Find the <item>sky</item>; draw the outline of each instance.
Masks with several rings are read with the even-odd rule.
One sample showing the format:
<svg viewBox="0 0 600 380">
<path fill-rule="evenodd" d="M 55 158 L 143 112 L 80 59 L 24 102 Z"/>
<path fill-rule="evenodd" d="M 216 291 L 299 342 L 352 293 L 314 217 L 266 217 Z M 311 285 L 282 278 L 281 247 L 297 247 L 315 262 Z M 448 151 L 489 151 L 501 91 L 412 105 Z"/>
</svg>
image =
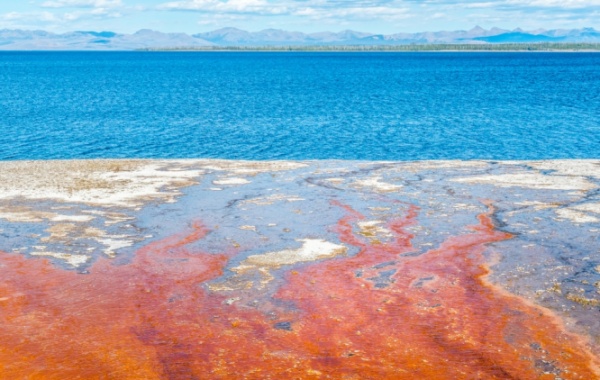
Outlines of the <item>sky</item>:
<svg viewBox="0 0 600 380">
<path fill-rule="evenodd" d="M 166 32 L 182 32 L 190 34 L 209 31 L 224 27 L 235 27 L 251 31 L 272 28 L 305 32 L 354 30 L 366 32 L 389 34 L 393 33 L 450 30 L 467 30 L 477 25 L 487 29 L 494 27 L 513 29 L 519 27 L 526 30 L 593 27 L 600 30 L 600 0 L 386 0 L 15 0 L 0 0 L 0 29 L 40 29 L 59 33 L 78 30 L 132 33 L 141 29 L 150 29 Z"/>
</svg>

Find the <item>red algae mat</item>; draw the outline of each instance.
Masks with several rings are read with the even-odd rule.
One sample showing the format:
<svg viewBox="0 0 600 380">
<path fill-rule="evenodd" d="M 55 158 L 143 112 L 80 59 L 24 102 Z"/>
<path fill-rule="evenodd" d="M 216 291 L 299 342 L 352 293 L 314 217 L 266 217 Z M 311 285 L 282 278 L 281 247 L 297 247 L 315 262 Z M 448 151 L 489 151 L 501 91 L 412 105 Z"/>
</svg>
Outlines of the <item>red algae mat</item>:
<svg viewBox="0 0 600 380">
<path fill-rule="evenodd" d="M 86 163 L 75 171 L 73 162 L 52 164 L 65 181 L 55 189 L 31 163 L 18 163 L 5 169 L 39 186 L 40 194 L 19 189 L 19 180 L 5 186 L 3 194 L 17 194 L 0 200 L 0 379 L 600 379 L 597 316 L 600 306 L 594 293 L 599 275 L 594 192 L 597 162 L 571 162 L 567 174 L 563 162 L 517 163 L 406 163 L 298 162 L 256 163 L 210 161 L 118 162 Z"/>
</svg>

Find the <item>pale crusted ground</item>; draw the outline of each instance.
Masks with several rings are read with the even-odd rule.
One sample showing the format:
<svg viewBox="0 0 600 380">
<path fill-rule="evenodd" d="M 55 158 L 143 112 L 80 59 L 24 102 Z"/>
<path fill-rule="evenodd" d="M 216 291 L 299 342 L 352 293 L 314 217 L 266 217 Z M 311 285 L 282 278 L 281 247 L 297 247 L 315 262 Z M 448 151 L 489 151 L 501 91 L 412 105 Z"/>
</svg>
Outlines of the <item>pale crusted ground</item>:
<svg viewBox="0 0 600 380">
<path fill-rule="evenodd" d="M 212 160 L 87 160 L 83 161 L 20 161 L 0 163 L 0 220 L 15 223 L 44 223 L 47 235 L 40 239 L 40 243 L 57 242 L 81 239 L 92 239 L 104 246 L 104 253 L 113 257 L 118 249 L 130 246 L 141 238 L 134 233 L 114 234 L 104 227 L 135 221 L 135 213 L 151 202 L 174 203 L 182 193 L 182 189 L 198 184 L 207 175 L 211 175 L 212 191 L 251 184 L 254 177 L 262 173 L 288 172 L 302 169 L 307 177 L 314 163 L 281 161 L 263 162 Z M 399 163 L 369 162 L 357 163 L 354 173 L 344 162 L 334 161 L 327 167 L 314 168 L 313 173 L 321 176 L 320 181 L 329 183 L 331 187 L 352 188 L 357 191 L 389 194 L 414 192 L 401 173 L 422 173 L 426 171 L 445 171 L 452 172 L 449 182 L 489 185 L 499 188 L 514 188 L 568 191 L 570 198 L 567 202 L 546 202 L 542 199 L 516 202 L 520 206 L 537 210 L 552 209 L 556 218 L 579 223 L 592 223 L 600 221 L 600 199 L 585 197 L 600 186 L 600 164 L 593 160 L 556 160 L 543 161 L 489 163 L 484 161 L 432 161 Z M 271 205 L 282 201 L 293 202 L 306 200 L 302 194 L 281 192 L 242 199 L 242 204 Z M 86 262 L 80 253 L 53 252 L 41 244 L 30 254 L 52 256 L 64 259 L 74 266 Z M 379 222 L 365 222 L 363 234 L 371 234 L 382 228 Z M 51 206 L 40 207 L 40 202 L 52 202 Z M 455 203 L 455 207 L 471 207 L 462 203 Z M 92 221 L 101 222 L 93 228 L 89 226 Z M 434 181 L 425 176 L 420 181 L 427 182 Z"/>
</svg>

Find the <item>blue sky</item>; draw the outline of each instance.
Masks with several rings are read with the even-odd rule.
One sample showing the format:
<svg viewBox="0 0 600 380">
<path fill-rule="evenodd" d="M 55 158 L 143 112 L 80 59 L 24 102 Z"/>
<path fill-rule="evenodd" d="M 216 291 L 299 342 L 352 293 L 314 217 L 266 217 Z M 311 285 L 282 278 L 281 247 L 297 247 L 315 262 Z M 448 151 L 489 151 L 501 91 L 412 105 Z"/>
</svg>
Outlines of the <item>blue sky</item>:
<svg viewBox="0 0 600 380">
<path fill-rule="evenodd" d="M 231 26 L 252 31 L 273 28 L 306 32 L 353 30 L 377 33 L 410 32 L 467 29 L 479 25 L 485 28 L 498 27 L 510 29 L 518 27 L 530 30 L 541 28 L 549 29 L 564 28 L 600 27 L 600 0 L 432 0 L 193 0 L 0 0 L 0 28 L 41 29 L 56 32 L 80 30 L 111 31 L 129 33 L 145 28 L 168 32 L 196 33 Z"/>
</svg>

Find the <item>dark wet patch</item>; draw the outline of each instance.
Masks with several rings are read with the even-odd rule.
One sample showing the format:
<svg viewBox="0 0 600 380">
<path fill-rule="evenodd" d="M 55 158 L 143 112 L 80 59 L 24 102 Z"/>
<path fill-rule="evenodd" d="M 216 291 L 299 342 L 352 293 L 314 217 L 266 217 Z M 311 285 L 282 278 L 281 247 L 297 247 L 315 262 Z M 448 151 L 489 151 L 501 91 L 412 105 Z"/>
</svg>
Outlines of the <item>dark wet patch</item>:
<svg viewBox="0 0 600 380">
<path fill-rule="evenodd" d="M 396 264 L 396 261 L 389 261 L 387 262 L 386 262 L 373 266 L 374 269 L 379 269 Z"/>
<path fill-rule="evenodd" d="M 273 327 L 276 329 L 281 330 L 292 331 L 292 323 L 288 321 L 283 321 L 285 322 L 279 322 L 274 324 Z"/>
<path fill-rule="evenodd" d="M 401 257 L 417 257 L 425 253 L 426 252 L 420 251 L 411 251 L 413 252 L 409 252 L 400 254 Z"/>
<path fill-rule="evenodd" d="M 413 282 L 412 286 L 417 288 L 421 288 L 424 284 L 425 283 L 430 281 L 434 279 L 434 276 L 427 276 L 429 277 L 424 277 L 420 278 L 414 282 Z"/>
<path fill-rule="evenodd" d="M 394 282 L 394 279 L 390 278 L 397 272 L 397 269 L 389 269 L 391 270 L 382 271 L 378 273 L 378 276 L 369 278 L 367 280 L 374 282 L 374 287 L 380 289 L 388 287 L 388 286 Z"/>
<path fill-rule="evenodd" d="M 554 365 L 554 362 L 549 361 L 541 359 L 536 359 L 534 362 L 535 367 L 539 369 L 544 373 L 548 373 L 556 375 L 559 375 L 562 371 Z"/>
</svg>

